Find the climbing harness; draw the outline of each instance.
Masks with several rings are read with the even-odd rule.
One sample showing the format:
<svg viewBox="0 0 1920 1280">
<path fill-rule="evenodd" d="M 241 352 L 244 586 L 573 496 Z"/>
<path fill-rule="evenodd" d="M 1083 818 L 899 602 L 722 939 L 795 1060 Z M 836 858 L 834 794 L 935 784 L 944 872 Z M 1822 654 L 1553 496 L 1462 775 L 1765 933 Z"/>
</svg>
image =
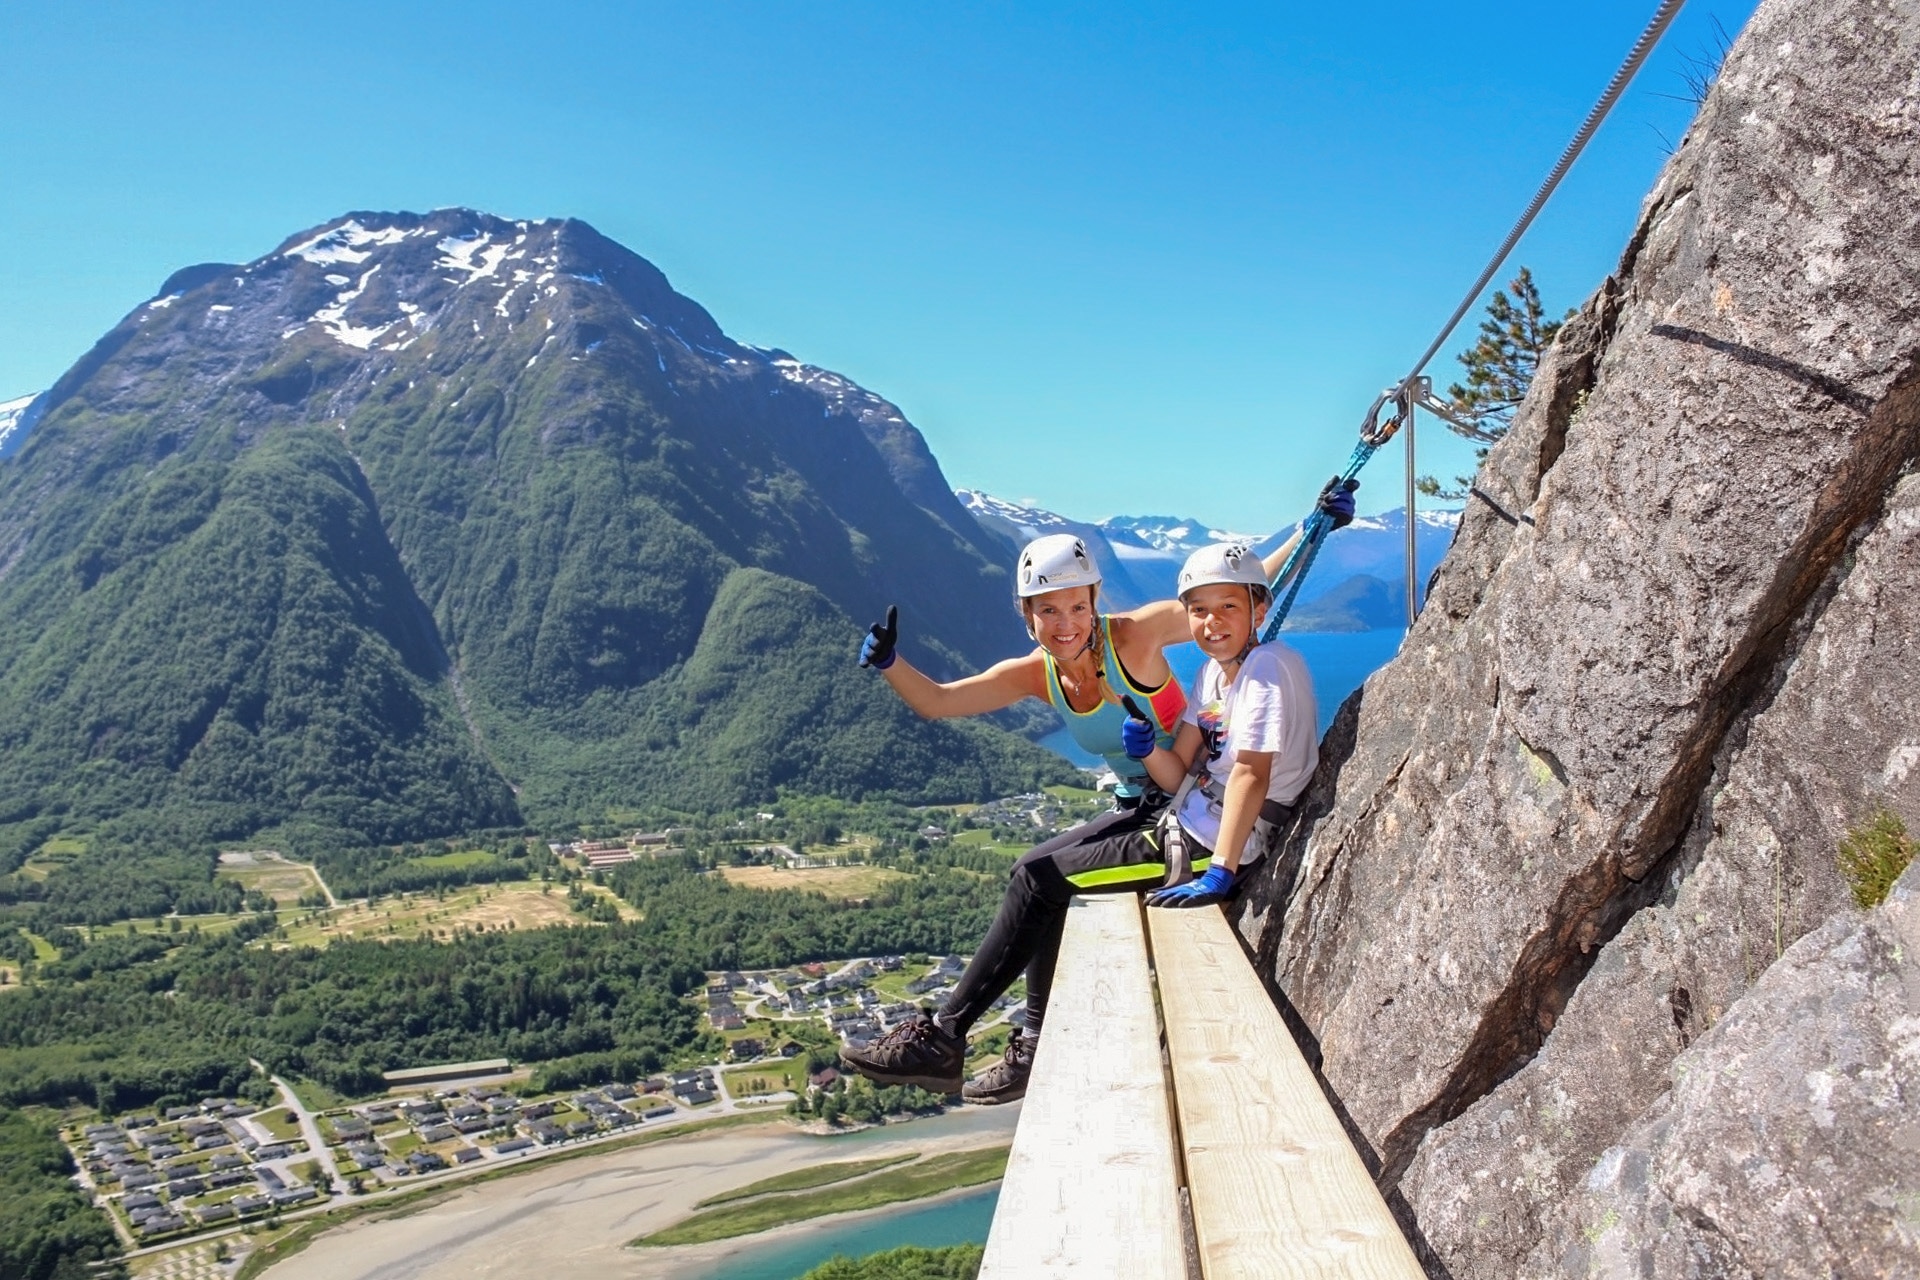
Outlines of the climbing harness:
<svg viewBox="0 0 1920 1280">
<path fill-rule="evenodd" d="M 1409 628 L 1418 614 L 1415 503 L 1415 410 L 1427 410 L 1458 434 L 1490 444 L 1494 438 L 1474 422 L 1464 419 L 1435 397 L 1425 367 L 1443 345 L 1511 253 L 1673 21 L 1686 0 L 1664 0 L 1517 221 L 1441 329 L 1404 378 L 1380 393 L 1361 422 L 1360 437 L 1345 471 L 1331 482 L 1323 496 L 1336 485 L 1350 486 L 1375 451 L 1404 429 L 1406 456 L 1406 509 L 1407 613 Z M 1269 616 L 1260 638 L 1268 642 L 1277 634 L 1322 543 L 1332 527 L 1331 517 L 1317 507 L 1304 524 L 1300 539 L 1272 583 L 1274 593 L 1292 575 L 1292 585 Z M 1391 416 L 1383 423 L 1380 415 L 1391 406 Z"/>
</svg>

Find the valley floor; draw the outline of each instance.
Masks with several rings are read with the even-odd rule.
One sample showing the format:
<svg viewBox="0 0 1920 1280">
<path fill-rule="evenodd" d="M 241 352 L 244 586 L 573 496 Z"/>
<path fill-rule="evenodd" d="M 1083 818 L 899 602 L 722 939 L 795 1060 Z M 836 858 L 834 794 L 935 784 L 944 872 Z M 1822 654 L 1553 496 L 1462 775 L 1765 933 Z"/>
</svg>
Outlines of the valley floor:
<svg viewBox="0 0 1920 1280">
<path fill-rule="evenodd" d="M 764 1243 L 766 1235 L 670 1249 L 629 1249 L 626 1242 L 685 1218 L 698 1201 L 765 1178 L 832 1161 L 967 1149 L 1010 1142 L 1021 1110 L 1017 1106 L 963 1109 L 942 1116 L 835 1138 L 808 1137 L 782 1125 L 719 1132 L 578 1159 L 474 1186 L 421 1209 L 353 1222 L 318 1237 L 307 1249 L 264 1273 L 269 1280 L 585 1280 L 602 1277 L 668 1280 L 709 1269 L 727 1254 Z M 794 1233 L 819 1228 L 815 1222 L 782 1229 Z"/>
</svg>

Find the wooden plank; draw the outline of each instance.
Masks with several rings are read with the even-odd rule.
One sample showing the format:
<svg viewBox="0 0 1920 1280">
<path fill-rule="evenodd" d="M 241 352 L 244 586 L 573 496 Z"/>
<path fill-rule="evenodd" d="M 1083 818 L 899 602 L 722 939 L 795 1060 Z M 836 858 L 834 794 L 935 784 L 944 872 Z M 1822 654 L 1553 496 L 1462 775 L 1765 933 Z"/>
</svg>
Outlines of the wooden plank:
<svg viewBox="0 0 1920 1280">
<path fill-rule="evenodd" d="M 1172 1121 L 1167 1096 L 1139 900 L 1131 893 L 1079 898 L 1070 907 L 1045 1025 L 980 1272 L 981 1280 L 1030 1280 L 1047 1277 L 1178 1279 L 1186 1276 Z"/>
<path fill-rule="evenodd" d="M 1214 909 L 1148 911 L 1154 961 L 1159 981 L 1188 1184 L 1203 1274 L 1210 1280 L 1251 1277 L 1423 1280 L 1423 1272 L 1221 912 Z"/>
</svg>

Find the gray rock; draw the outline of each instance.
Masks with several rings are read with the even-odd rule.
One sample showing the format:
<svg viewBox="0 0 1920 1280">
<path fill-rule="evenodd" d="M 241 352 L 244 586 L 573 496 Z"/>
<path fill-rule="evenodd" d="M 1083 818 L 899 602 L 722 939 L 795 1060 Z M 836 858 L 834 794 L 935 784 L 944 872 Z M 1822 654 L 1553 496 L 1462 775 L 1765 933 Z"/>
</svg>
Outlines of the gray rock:
<svg viewBox="0 0 1920 1280">
<path fill-rule="evenodd" d="M 1540 1237 L 1542 1215 L 1582 1180 L 1601 1152 L 1667 1088 L 1669 1063 L 1693 1040 L 1720 1021 L 1782 949 L 1849 904 L 1849 892 L 1838 871 L 1834 852 L 1846 832 L 1883 804 L 1920 832 L 1920 633 L 1920 474 L 1899 483 L 1883 518 L 1850 556 L 1851 567 L 1800 645 L 1779 689 L 1745 729 L 1697 821 L 1694 843 L 1675 868 L 1671 899 L 1640 912 L 1604 949 L 1535 1059 L 1456 1120 L 1430 1133 L 1401 1184 L 1428 1245 L 1458 1279 L 1510 1276 Z"/>
<path fill-rule="evenodd" d="M 1920 1277 L 1920 866 L 1909 870 L 1884 906 L 1868 914 L 1846 912 L 1795 944 L 1721 1023 L 1674 1062 L 1671 1092 L 1599 1159 L 1572 1201 L 1551 1214 L 1545 1241 L 1514 1275 L 1584 1277 L 1899 1277 Z"/>
<path fill-rule="evenodd" d="M 1920 97 L 1920 9 L 1908 2 L 1769 0 L 1741 36 L 1705 109 L 1649 198 L 1619 271 L 1557 345 L 1511 435 L 1492 453 L 1482 487 L 1417 627 L 1332 730 L 1294 838 L 1251 886 L 1237 922 L 1319 1060 L 1327 1088 L 1392 1187 L 1427 1134 L 1459 1115 L 1532 1059 L 1609 939 L 1665 889 L 1734 731 L 1777 684 L 1811 605 L 1859 531 L 1876 518 L 1920 435 L 1920 175 L 1914 164 Z M 1613 1052 L 1621 1078 L 1649 1078 L 1678 1046 L 1671 1008 L 1637 1008 Z M 1542 1124 L 1538 1101 L 1512 1111 L 1511 1126 Z M 1618 958 L 1621 973 L 1659 961 L 1646 950 Z M 1812 919 L 1827 891 L 1810 889 L 1802 906 Z"/>
</svg>

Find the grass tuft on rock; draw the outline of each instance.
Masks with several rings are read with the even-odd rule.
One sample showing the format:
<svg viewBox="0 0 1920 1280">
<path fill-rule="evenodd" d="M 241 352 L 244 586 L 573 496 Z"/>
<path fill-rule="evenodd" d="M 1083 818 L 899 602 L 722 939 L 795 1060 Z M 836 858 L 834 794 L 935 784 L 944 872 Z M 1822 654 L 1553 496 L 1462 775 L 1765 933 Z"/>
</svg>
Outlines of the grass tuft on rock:
<svg viewBox="0 0 1920 1280">
<path fill-rule="evenodd" d="M 1900 817 L 1881 807 L 1862 825 L 1851 830 L 1840 842 L 1838 858 L 1839 867 L 1851 890 L 1855 903 L 1864 911 L 1884 903 L 1893 885 L 1915 858 L 1916 846 Z"/>
</svg>

